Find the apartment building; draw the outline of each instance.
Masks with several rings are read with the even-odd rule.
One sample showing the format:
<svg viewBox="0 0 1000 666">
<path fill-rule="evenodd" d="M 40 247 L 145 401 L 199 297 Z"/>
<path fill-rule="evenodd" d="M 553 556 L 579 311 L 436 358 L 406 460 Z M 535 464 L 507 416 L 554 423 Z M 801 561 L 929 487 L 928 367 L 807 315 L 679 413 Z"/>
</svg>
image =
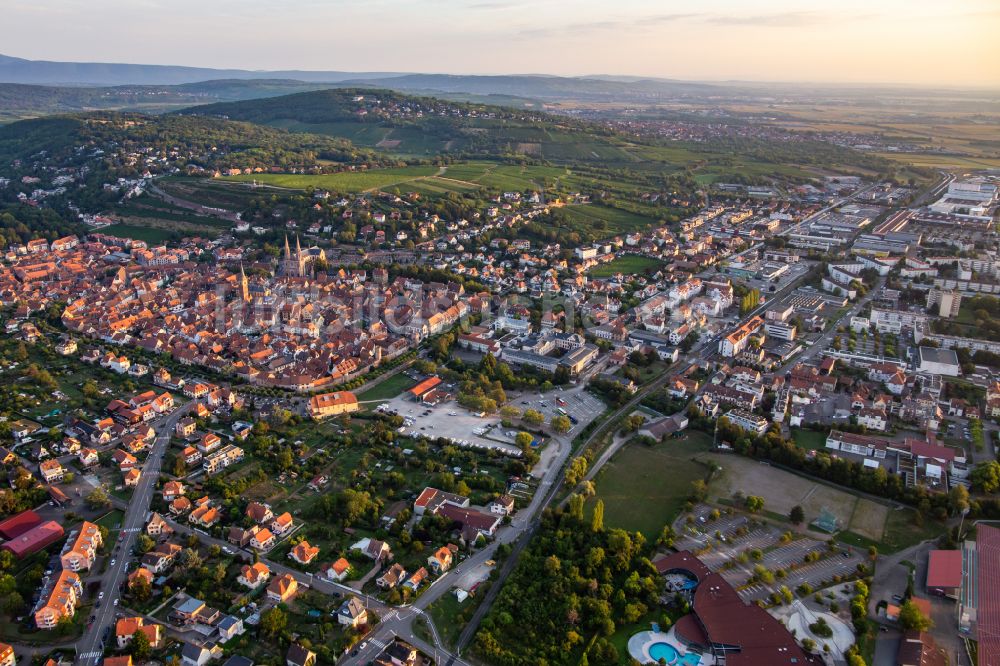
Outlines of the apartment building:
<svg viewBox="0 0 1000 666">
<path fill-rule="evenodd" d="M 84 570 L 89 570 L 93 564 L 98 550 L 103 542 L 98 525 L 90 522 L 84 521 L 75 537 L 68 541 L 60 557 L 62 569 L 77 572 Z"/>
<path fill-rule="evenodd" d="M 210 475 L 214 474 L 243 459 L 244 453 L 242 448 L 230 444 L 206 456 L 203 461 L 203 468 L 206 474 Z"/>
</svg>

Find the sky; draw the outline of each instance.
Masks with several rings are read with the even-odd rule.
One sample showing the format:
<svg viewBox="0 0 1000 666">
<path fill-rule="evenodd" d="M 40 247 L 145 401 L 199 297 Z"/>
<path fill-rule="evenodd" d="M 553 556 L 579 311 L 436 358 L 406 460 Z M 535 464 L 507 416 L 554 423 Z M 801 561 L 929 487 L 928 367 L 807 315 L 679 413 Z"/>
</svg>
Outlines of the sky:
<svg viewBox="0 0 1000 666">
<path fill-rule="evenodd" d="M 993 0 L 697 0 L 321 0 L 0 0 L 0 53 L 29 59 L 183 65 L 266 70 L 290 69 L 478 74 L 631 75 L 696 80 L 734 80 L 978 86 L 1000 87 L 1000 2 Z"/>
</svg>

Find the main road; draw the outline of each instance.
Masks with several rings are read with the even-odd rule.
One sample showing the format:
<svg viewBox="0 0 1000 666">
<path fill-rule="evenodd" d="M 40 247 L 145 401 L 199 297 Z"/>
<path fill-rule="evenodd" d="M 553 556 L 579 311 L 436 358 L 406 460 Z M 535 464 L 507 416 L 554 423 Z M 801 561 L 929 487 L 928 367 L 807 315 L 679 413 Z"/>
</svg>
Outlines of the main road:
<svg viewBox="0 0 1000 666">
<path fill-rule="evenodd" d="M 189 402 L 178 407 L 169 415 L 155 424 L 158 434 L 142 469 L 142 475 L 129 501 L 122 521 L 117 544 L 118 555 L 103 575 L 101 588 L 104 594 L 99 607 L 95 609 L 95 620 L 77 644 L 77 663 L 85 666 L 98 663 L 103 655 L 102 641 L 105 630 L 110 629 L 115 620 L 116 610 L 115 602 L 119 597 L 121 584 L 126 580 L 128 563 L 139 532 L 143 529 L 156 487 L 163 456 L 168 446 L 176 423 L 186 414 Z M 111 544 L 106 544 L 105 550 L 114 550 Z"/>
</svg>

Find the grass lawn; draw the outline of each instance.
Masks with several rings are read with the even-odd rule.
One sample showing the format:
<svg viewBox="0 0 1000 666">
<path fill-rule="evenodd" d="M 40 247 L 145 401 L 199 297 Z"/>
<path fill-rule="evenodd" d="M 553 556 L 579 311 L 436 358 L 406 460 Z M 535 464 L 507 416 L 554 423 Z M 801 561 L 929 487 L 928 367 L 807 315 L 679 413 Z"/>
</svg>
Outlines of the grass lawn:
<svg viewBox="0 0 1000 666">
<path fill-rule="evenodd" d="M 400 372 L 357 396 L 359 401 L 381 401 L 388 400 L 411 388 L 416 384 L 411 379 L 401 372 Z"/>
<path fill-rule="evenodd" d="M 608 263 L 595 267 L 588 272 L 589 277 L 600 278 L 610 277 L 618 273 L 626 274 L 639 274 L 652 273 L 664 266 L 662 261 L 649 257 L 630 255 L 619 257 Z"/>
<path fill-rule="evenodd" d="M 885 552 L 893 552 L 901 550 L 926 540 L 939 538 L 945 531 L 945 526 L 926 516 L 923 527 L 919 527 L 914 523 L 915 509 L 903 509 L 901 510 L 892 510 L 889 514 L 886 524 L 885 532 L 883 536 L 881 549 Z"/>
<path fill-rule="evenodd" d="M 824 449 L 827 435 L 822 432 L 798 428 L 792 429 L 792 436 L 795 443 L 798 447 L 808 450 L 819 450 Z"/>
<path fill-rule="evenodd" d="M 596 495 L 588 503 L 587 511 L 591 511 L 597 498 L 603 500 L 605 507 L 605 526 L 642 532 L 648 540 L 654 540 L 665 525 L 671 523 L 681 511 L 691 492 L 691 483 L 696 479 L 704 479 L 708 472 L 707 466 L 692 459 L 695 455 L 707 451 L 711 444 L 711 438 L 703 433 L 691 431 L 679 439 L 671 439 L 651 447 L 640 444 L 629 444 L 622 448 L 601 471 L 596 478 Z"/>
<path fill-rule="evenodd" d="M 890 510 L 886 523 L 885 532 L 881 540 L 873 540 L 864 536 L 851 531 L 842 531 L 836 536 L 840 541 L 857 547 L 867 549 L 870 545 L 875 545 L 881 553 L 893 553 L 927 540 L 938 539 L 945 531 L 945 526 L 929 518 L 925 519 L 925 524 L 919 528 L 913 521 L 915 510 L 908 509 Z"/>
<path fill-rule="evenodd" d="M 468 597 L 465 601 L 460 603 L 455 595 L 450 591 L 431 604 L 427 609 L 445 646 L 450 648 L 454 647 L 462 631 L 485 596 L 481 589 L 477 595 Z"/>
<path fill-rule="evenodd" d="M 650 631 L 652 623 L 661 623 L 665 614 L 662 608 L 657 607 L 645 615 L 634 623 L 617 627 L 615 633 L 608 639 L 617 649 L 619 659 L 618 663 L 624 666 L 632 663 L 628 648 L 628 641 L 632 636 L 641 631 Z"/>
<path fill-rule="evenodd" d="M 117 509 L 109 512 L 94 522 L 107 528 L 112 533 L 119 529 L 125 513 Z"/>
</svg>

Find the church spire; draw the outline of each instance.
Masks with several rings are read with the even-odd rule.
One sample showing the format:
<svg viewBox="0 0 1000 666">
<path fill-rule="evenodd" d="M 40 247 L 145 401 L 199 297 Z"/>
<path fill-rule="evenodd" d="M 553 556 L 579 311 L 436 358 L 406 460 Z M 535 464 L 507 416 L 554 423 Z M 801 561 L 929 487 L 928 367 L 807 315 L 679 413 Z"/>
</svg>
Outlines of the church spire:
<svg viewBox="0 0 1000 666">
<path fill-rule="evenodd" d="M 250 298 L 248 279 L 245 273 L 244 267 L 242 262 L 240 262 L 240 293 L 241 299 L 245 302 L 249 302 Z"/>
<path fill-rule="evenodd" d="M 290 259 L 291 257 L 291 253 L 288 238 L 286 233 L 285 238 L 285 246 L 284 255 L 286 260 Z"/>
</svg>

